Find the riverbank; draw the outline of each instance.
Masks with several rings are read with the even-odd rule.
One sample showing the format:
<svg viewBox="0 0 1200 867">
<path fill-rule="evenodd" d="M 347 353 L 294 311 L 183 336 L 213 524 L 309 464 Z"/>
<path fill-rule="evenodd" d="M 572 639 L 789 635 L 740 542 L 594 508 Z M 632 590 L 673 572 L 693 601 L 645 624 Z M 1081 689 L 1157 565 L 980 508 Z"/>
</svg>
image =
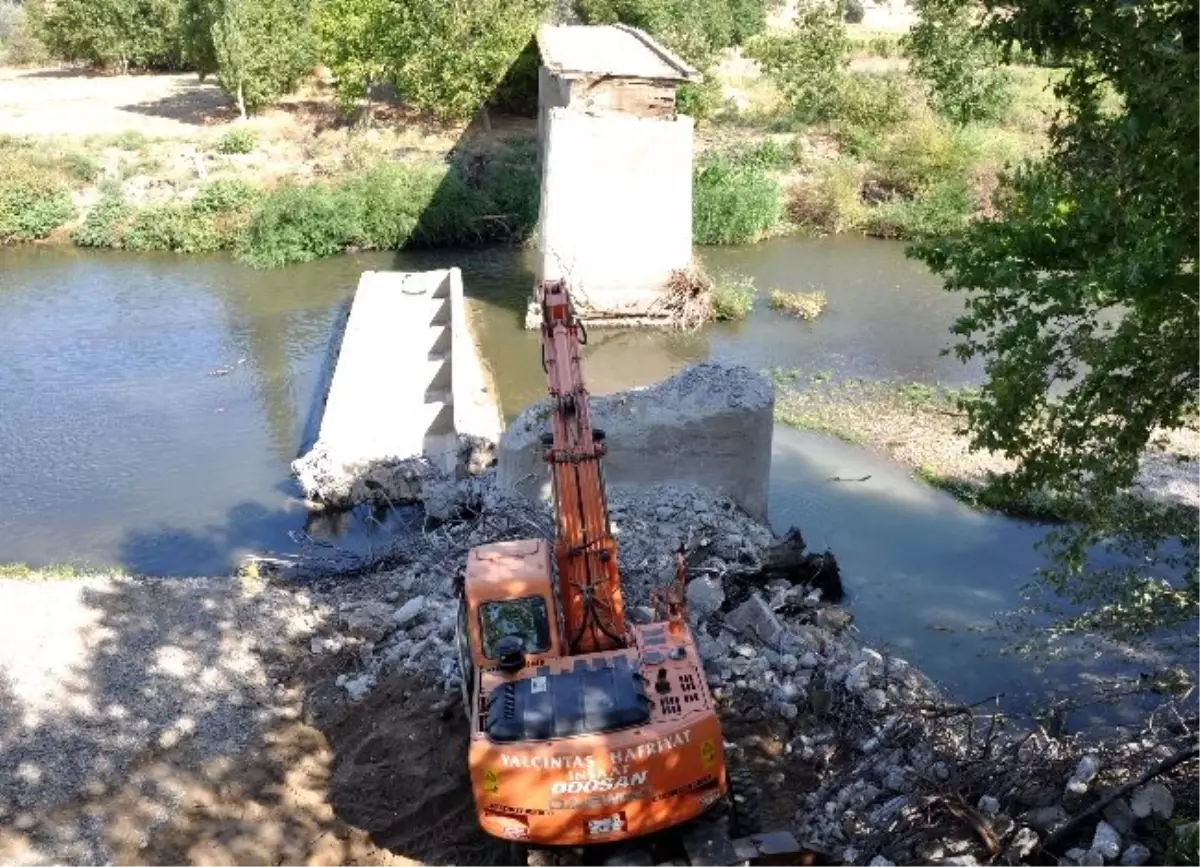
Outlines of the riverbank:
<svg viewBox="0 0 1200 867">
<path fill-rule="evenodd" d="M 1015 462 L 997 453 L 971 450 L 969 438 L 961 431 L 967 419 L 959 401 L 970 394 L 969 389 L 947 389 L 920 383 L 892 383 L 856 379 L 832 381 L 826 375 L 777 370 L 773 372 L 777 388 L 776 420 L 792 427 L 830 434 L 850 443 L 866 446 L 911 468 L 915 477 L 949 492 L 976 507 L 992 509 L 1020 517 L 1057 520 L 1070 506 L 1048 496 L 1035 496 L 1016 501 L 1004 498 L 992 484 L 992 478 L 1015 469 Z M 1200 509 L 1200 487 L 1196 479 L 1200 450 L 1200 429 L 1194 427 L 1162 432 L 1145 452 L 1137 484 L 1146 497 L 1192 509 Z"/>
<path fill-rule="evenodd" d="M 503 863 L 504 851 L 477 831 L 466 769 L 467 729 L 455 697 L 453 566 L 474 543 L 549 530 L 545 506 L 504 496 L 484 478 L 458 484 L 442 504 L 438 532 L 409 534 L 389 553 L 403 564 L 348 576 L 311 574 L 304 587 L 269 575 L 179 580 L 108 577 L 44 583 L 0 581 L 0 662 L 6 678 L 0 709 L 14 723 L 0 746 L 0 802 L 13 818 L 0 833 L 0 860 L 24 863 L 182 863 L 248 861 L 256 863 Z M 805 844 L 827 850 L 836 863 L 979 863 L 1003 853 L 1009 863 L 1038 863 L 1050 853 L 1069 863 L 1186 863 L 1188 839 L 1175 831 L 1196 819 L 1193 737 L 1166 711 L 1153 729 L 1110 743 L 1021 729 L 995 707 L 958 705 L 903 659 L 864 645 L 847 610 L 826 604 L 795 576 L 763 583 L 760 567 L 778 540 L 715 496 L 698 489 L 661 486 L 616 490 L 611 500 L 617 523 L 629 529 L 661 525 L 667 532 L 626 534 L 620 554 L 632 616 L 638 618 L 685 525 L 701 522 L 708 545 L 688 594 L 708 677 L 720 705 L 730 763 L 751 768 L 764 790 L 765 825 L 793 829 Z M 735 634 L 719 624 L 753 624 Z"/>
<path fill-rule="evenodd" d="M 540 186 L 536 163 L 536 123 L 530 118 L 494 117 L 488 126 L 434 123 L 385 98 L 371 105 L 372 122 L 340 113 L 330 87 L 313 78 L 301 91 L 249 121 L 237 121 L 217 85 L 181 75 L 98 76 L 75 70 L 0 70 L 7 94 L 0 101 L 0 127 L 13 132 L 0 138 L 0 243 L 55 241 L 90 247 L 192 253 L 231 250 L 252 266 L 271 267 L 357 250 L 527 242 L 536 224 Z M 848 74 L 863 105 L 836 122 L 805 124 L 789 116 L 773 81 L 736 50 L 715 70 L 724 101 L 697 127 L 693 234 L 698 244 L 748 243 L 783 234 L 863 233 L 884 238 L 910 238 L 957 231 L 971 219 L 989 214 L 997 175 L 1005 165 L 1041 150 L 1054 100 L 1046 90 L 1055 73 L 1031 67 L 1013 67 L 1018 93 L 1009 114 L 995 123 L 952 127 L 929 110 L 922 85 L 907 75 L 895 36 L 862 33 Z"/>
</svg>

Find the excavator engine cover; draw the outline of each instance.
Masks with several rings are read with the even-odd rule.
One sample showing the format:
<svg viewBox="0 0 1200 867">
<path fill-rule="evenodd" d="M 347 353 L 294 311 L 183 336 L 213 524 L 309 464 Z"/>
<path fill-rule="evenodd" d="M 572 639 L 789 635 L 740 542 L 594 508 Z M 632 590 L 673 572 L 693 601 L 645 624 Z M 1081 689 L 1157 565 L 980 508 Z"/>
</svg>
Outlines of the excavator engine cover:
<svg viewBox="0 0 1200 867">
<path fill-rule="evenodd" d="M 650 720 L 650 704 L 640 679 L 631 669 L 626 656 L 615 656 L 615 665 L 588 666 L 586 660 L 578 660 L 574 671 L 536 676 L 502 684 L 493 690 L 488 706 L 487 733 L 493 742 L 542 741 L 579 735 L 603 733 L 645 724 Z"/>
</svg>

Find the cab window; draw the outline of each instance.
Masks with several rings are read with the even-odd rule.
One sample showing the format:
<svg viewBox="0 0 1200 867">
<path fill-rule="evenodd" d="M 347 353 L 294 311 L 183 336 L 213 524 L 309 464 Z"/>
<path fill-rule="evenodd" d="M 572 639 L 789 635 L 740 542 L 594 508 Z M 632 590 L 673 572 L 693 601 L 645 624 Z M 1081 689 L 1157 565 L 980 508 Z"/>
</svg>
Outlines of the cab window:
<svg viewBox="0 0 1200 867">
<path fill-rule="evenodd" d="M 538 595 L 512 600 L 487 602 L 480 604 L 480 613 L 483 653 L 488 659 L 496 659 L 495 645 L 507 635 L 518 635 L 524 640 L 525 653 L 541 653 L 550 649 L 550 626 L 544 599 Z"/>
</svg>

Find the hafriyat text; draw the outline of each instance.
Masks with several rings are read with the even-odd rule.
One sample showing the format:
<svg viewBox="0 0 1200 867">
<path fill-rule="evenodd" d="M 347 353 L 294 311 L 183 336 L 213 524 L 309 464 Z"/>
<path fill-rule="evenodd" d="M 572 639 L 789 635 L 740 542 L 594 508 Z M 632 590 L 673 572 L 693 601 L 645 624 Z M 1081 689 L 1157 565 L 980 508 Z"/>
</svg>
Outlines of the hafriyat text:
<svg viewBox="0 0 1200 867">
<path fill-rule="evenodd" d="M 606 777 L 631 764 L 684 747 L 690 743 L 691 730 L 689 729 L 665 737 L 639 744 L 635 746 L 611 751 L 606 754 L 555 753 L 550 755 L 501 754 L 500 760 L 502 768 L 519 768 L 541 770 L 562 770 L 581 772 L 580 777 L 585 779 L 592 778 L 588 772 Z"/>
</svg>

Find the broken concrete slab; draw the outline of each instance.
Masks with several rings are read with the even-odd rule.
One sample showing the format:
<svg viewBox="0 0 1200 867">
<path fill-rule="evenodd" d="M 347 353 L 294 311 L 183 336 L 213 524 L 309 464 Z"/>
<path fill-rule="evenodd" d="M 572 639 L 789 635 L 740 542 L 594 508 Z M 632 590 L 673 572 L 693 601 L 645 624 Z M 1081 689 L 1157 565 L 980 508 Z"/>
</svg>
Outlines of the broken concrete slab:
<svg viewBox="0 0 1200 867">
<path fill-rule="evenodd" d="M 765 522 L 773 427 L 774 392 L 768 377 L 745 367 L 707 363 L 692 366 L 654 386 L 592 398 L 590 405 L 592 424 L 606 432 L 605 480 L 608 484 L 674 482 L 694 483 L 729 498 L 751 516 Z M 498 484 L 536 498 L 550 497 L 550 478 L 540 437 L 549 428 L 550 400 L 543 400 L 523 411 L 502 436 L 498 452 Z"/>
<path fill-rule="evenodd" d="M 759 594 L 755 593 L 725 617 L 726 623 L 736 629 L 763 642 L 771 647 L 778 647 L 780 635 L 784 630 L 782 623 Z"/>
<path fill-rule="evenodd" d="M 461 475 L 491 460 L 491 449 L 500 432 L 499 410 L 468 328 L 459 268 L 420 272 L 363 272 L 338 350 L 336 364 L 323 407 L 318 437 L 310 450 L 291 465 L 308 500 L 335 509 L 368 502 L 387 506 L 419 499 L 422 479 L 432 474 Z"/>
</svg>

